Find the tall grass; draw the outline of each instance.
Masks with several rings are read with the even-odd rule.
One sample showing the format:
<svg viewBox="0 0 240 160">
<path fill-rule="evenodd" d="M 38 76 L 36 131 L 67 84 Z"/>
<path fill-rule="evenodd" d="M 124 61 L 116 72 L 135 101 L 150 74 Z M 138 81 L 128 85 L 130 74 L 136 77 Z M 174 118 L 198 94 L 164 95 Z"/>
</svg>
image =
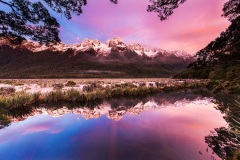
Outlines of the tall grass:
<svg viewBox="0 0 240 160">
<path fill-rule="evenodd" d="M 73 89 L 68 90 L 66 91 L 56 90 L 45 94 L 37 93 L 32 94 L 23 92 L 18 92 L 11 95 L 0 95 L 0 108 L 9 108 L 22 107 L 37 103 L 42 103 L 63 102 L 85 102 L 89 101 L 102 100 L 108 98 L 114 97 L 129 96 L 140 96 L 165 90 L 177 90 L 187 86 L 177 86 L 179 85 L 168 87 L 153 87 L 155 86 L 148 87 L 144 86 L 146 85 L 140 86 L 138 87 L 129 83 L 126 83 L 126 84 L 114 86 L 113 88 L 106 88 L 98 87 L 92 91 L 87 92 L 83 92 Z"/>
<path fill-rule="evenodd" d="M 74 89 L 70 89 L 72 90 L 67 90 L 69 91 L 64 92 L 64 97 L 65 101 L 69 101 L 74 102 L 80 101 L 81 102 L 86 101 L 86 96 L 82 93 L 81 93 L 78 91 Z"/>
<path fill-rule="evenodd" d="M 18 92 L 12 95 L 4 96 L 2 96 L 0 98 L 0 103 L 3 107 L 7 108 L 5 107 L 16 107 L 25 106 L 29 104 L 33 101 L 33 95 L 27 94 L 23 92 Z"/>
</svg>

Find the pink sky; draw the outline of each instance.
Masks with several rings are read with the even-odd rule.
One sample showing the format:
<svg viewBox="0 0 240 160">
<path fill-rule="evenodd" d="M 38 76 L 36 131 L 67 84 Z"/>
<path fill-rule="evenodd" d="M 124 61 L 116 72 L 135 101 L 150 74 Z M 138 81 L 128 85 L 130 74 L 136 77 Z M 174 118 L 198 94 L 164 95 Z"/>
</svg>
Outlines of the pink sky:
<svg viewBox="0 0 240 160">
<path fill-rule="evenodd" d="M 108 38 L 119 37 L 126 43 L 131 43 L 136 42 L 154 48 L 160 48 L 168 50 L 184 50 L 194 55 L 196 52 L 204 47 L 211 41 L 218 37 L 222 31 L 223 31 L 229 26 L 229 22 L 223 17 L 221 17 L 223 4 L 228 0 L 189 0 L 174 11 L 174 13 L 167 21 L 160 21 L 156 13 L 150 13 L 146 12 L 149 1 L 147 0 L 120 0 L 117 5 L 110 3 L 109 0 L 89 0 L 87 5 L 83 9 L 84 13 L 80 16 L 73 16 L 72 20 L 68 21 L 64 19 L 58 18 L 62 26 L 61 31 L 61 37 L 64 43 L 76 43 L 81 42 L 84 38 L 97 39 L 105 43 Z"/>
</svg>

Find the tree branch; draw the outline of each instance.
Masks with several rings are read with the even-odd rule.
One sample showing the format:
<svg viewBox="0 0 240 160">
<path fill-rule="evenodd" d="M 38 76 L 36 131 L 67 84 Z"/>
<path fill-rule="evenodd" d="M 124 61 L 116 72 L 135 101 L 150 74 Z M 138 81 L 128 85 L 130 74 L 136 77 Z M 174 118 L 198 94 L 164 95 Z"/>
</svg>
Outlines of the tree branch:
<svg viewBox="0 0 240 160">
<path fill-rule="evenodd" d="M 17 17 L 17 13 L 15 9 L 14 8 L 20 9 L 18 7 L 13 4 L 6 2 L 2 0 L 0 0 L 0 4 L 1 3 L 8 5 L 12 10 L 13 12 Z"/>
</svg>

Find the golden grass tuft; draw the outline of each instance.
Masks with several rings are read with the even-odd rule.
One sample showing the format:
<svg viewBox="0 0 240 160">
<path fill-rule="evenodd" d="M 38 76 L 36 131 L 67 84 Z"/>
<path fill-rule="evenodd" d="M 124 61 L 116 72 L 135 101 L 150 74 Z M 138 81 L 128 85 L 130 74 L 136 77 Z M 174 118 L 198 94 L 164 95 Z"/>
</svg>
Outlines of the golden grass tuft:
<svg viewBox="0 0 240 160">
<path fill-rule="evenodd" d="M 80 91 L 77 90 L 72 88 L 72 89 L 66 91 L 58 90 L 43 94 L 41 93 L 36 93 L 32 94 L 23 92 L 17 92 L 10 95 L 0 95 L 0 108 L 9 108 L 22 107 L 30 105 L 36 103 L 69 102 L 85 102 L 89 101 L 102 100 L 108 98 L 114 97 L 131 96 L 140 96 L 158 92 L 163 91 L 170 91 L 182 89 L 187 87 L 192 88 L 197 86 L 188 85 L 184 84 L 185 85 L 164 86 L 166 87 L 155 85 L 157 86 L 152 86 L 148 87 L 145 85 L 141 85 L 138 87 L 130 82 L 119 85 L 115 85 L 115 86 L 111 88 L 107 87 L 108 88 L 99 87 L 98 85 L 94 85 L 95 89 L 88 92 Z"/>
</svg>

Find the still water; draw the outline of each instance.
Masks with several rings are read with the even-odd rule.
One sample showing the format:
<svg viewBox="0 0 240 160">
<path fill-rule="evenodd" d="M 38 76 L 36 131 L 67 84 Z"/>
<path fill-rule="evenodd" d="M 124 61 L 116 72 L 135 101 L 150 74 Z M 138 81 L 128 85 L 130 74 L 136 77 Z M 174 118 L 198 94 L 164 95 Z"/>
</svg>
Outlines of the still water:
<svg viewBox="0 0 240 160">
<path fill-rule="evenodd" d="M 229 123 L 226 119 L 226 114 L 217 108 L 218 104 L 214 98 L 200 96 L 192 93 L 176 93 L 166 94 L 166 93 L 147 97 L 139 98 L 131 98 L 113 99 L 91 104 L 57 104 L 36 106 L 30 107 L 24 111 L 13 110 L 8 113 L 8 117 L 12 123 L 0 130 L 0 159 L 20 160 L 21 159 L 41 159 L 58 160 L 62 159 L 95 160 L 204 160 L 223 159 L 226 154 L 222 155 L 207 145 L 210 145 L 205 139 L 215 132 L 215 128 L 225 127 L 229 127 Z M 220 150 L 221 154 L 224 151 Z"/>
</svg>

